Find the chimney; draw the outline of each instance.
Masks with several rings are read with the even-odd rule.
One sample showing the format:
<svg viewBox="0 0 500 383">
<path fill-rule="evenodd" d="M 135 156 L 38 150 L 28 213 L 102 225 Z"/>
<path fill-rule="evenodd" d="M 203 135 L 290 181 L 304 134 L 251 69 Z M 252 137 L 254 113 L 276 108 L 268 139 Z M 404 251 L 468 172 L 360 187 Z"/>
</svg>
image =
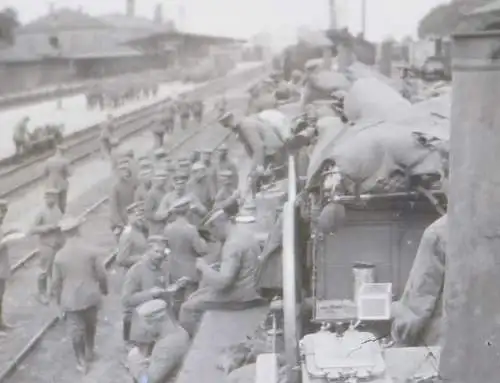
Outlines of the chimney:
<svg viewBox="0 0 500 383">
<path fill-rule="evenodd" d="M 126 15 L 130 17 L 134 17 L 135 15 L 135 0 L 125 0 L 127 1 L 126 6 Z"/>
<path fill-rule="evenodd" d="M 163 24 L 163 10 L 162 5 L 163 4 L 159 3 L 155 6 L 154 15 L 154 22 L 158 24 Z"/>
</svg>

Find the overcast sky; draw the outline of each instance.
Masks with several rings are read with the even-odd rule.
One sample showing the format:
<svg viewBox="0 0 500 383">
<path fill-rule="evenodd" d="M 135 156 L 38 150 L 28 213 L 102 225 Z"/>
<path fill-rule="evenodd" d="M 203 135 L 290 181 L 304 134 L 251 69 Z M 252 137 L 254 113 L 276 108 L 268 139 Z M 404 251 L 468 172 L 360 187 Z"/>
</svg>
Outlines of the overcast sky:
<svg viewBox="0 0 500 383">
<path fill-rule="evenodd" d="M 328 25 L 328 0 L 162 0 L 136 0 L 136 10 L 138 15 L 152 17 L 155 5 L 161 2 L 166 19 L 169 15 L 179 23 L 182 29 L 201 33 L 247 37 L 265 29 L 276 33 L 290 30 L 300 26 L 323 28 Z M 391 35 L 398 39 L 407 35 L 415 35 L 418 22 L 427 12 L 436 5 L 449 2 L 449 0 L 366 0 L 367 8 L 366 30 L 368 39 L 378 41 Z M 126 8 L 126 0 L 0 0 L 0 8 L 11 5 L 18 10 L 22 22 L 27 22 L 48 12 L 50 2 L 56 7 L 80 8 L 80 4 L 86 4 L 81 8 L 92 15 L 111 13 L 124 13 Z M 361 0 L 338 0 L 338 17 L 340 24 L 349 26 L 352 31 L 357 32 L 361 29 Z M 184 12 L 176 4 L 183 4 Z"/>
</svg>

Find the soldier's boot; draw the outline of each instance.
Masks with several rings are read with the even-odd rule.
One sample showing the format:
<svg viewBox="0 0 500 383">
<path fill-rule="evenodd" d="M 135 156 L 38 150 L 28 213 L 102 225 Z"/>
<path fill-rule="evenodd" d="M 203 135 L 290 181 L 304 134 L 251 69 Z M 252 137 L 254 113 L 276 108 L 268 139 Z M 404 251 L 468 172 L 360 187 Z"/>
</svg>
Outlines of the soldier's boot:
<svg viewBox="0 0 500 383">
<path fill-rule="evenodd" d="M 131 324 L 131 320 L 127 318 L 125 319 L 123 319 L 122 328 L 122 335 L 123 339 L 125 342 L 129 342 L 130 340 Z"/>
<path fill-rule="evenodd" d="M 95 345 L 96 326 L 94 325 L 89 325 L 87 328 L 87 333 L 85 339 L 85 357 L 87 362 L 92 362 L 96 360 Z"/>
<path fill-rule="evenodd" d="M 86 373 L 88 369 L 88 365 L 85 356 L 85 345 L 83 339 L 80 338 L 82 337 L 78 337 L 74 339 L 73 340 L 73 347 L 76 359 L 76 369 L 80 372 L 85 374 Z"/>
</svg>

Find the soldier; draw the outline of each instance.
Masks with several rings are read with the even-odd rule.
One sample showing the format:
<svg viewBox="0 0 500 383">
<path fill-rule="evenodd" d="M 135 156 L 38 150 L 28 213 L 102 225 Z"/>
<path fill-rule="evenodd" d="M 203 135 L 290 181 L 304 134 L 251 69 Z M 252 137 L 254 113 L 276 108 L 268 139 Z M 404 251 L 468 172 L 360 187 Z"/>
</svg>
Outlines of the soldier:
<svg viewBox="0 0 500 383">
<path fill-rule="evenodd" d="M 206 169 L 206 176 L 210 183 L 211 192 L 215 195 L 216 190 L 217 186 L 217 178 L 216 171 L 217 173 L 216 167 L 212 160 L 212 151 L 206 149 L 201 151 L 200 155 L 200 161 L 205 165 Z"/>
<path fill-rule="evenodd" d="M 197 150 L 193 150 L 191 154 L 190 159 L 191 164 L 193 164 L 200 161 L 201 157 L 201 151 Z"/>
<path fill-rule="evenodd" d="M 219 118 L 223 116 L 227 111 L 227 105 L 228 107 L 226 96 L 224 92 L 216 104 L 217 116 Z"/>
<path fill-rule="evenodd" d="M 48 304 L 48 281 L 51 275 L 54 258 L 57 252 L 64 245 L 64 239 L 59 225 L 63 215 L 58 206 L 58 201 L 59 191 L 56 189 L 49 189 L 45 191 L 45 206 L 37 215 L 35 219 L 34 224 L 31 230 L 31 234 L 38 235 L 39 240 L 40 264 L 40 268 L 38 278 L 38 300 L 43 304 Z"/>
<path fill-rule="evenodd" d="M 135 382 L 162 383 L 167 381 L 171 374 L 182 361 L 184 355 L 187 351 L 189 347 L 189 336 L 172 315 L 171 311 L 167 304 L 161 300 L 151 300 L 139 306 L 136 311 L 138 320 L 143 328 L 143 334 L 137 342 L 137 347 L 131 350 L 128 356 L 128 366 Z"/>
<path fill-rule="evenodd" d="M 194 100 L 191 104 L 191 108 L 192 114 L 196 122 L 201 125 L 202 119 L 203 119 L 204 105 L 202 100 L 196 99 L 198 100 Z"/>
<path fill-rule="evenodd" d="M 7 237 L 14 231 L 8 232 L 0 228 L 0 335 L 13 328 L 5 320 L 3 314 L 3 297 L 5 293 L 7 281 L 10 275 L 11 270 L 9 256 L 9 245 L 13 242 Z M 8 211 L 8 202 L 5 200 L 0 200 L 0 226 L 2 225 L 6 215 Z"/>
<path fill-rule="evenodd" d="M 27 149 L 28 137 L 28 125 L 30 121 L 30 118 L 26 116 L 15 126 L 13 136 L 13 140 L 15 145 L 16 151 L 16 155 L 20 155 L 24 154 Z"/>
<path fill-rule="evenodd" d="M 97 316 L 101 300 L 101 295 L 107 295 L 108 289 L 106 273 L 102 260 L 106 253 L 102 250 L 89 245 L 89 241 L 81 237 L 79 231 L 79 219 L 67 219 L 61 223 L 61 230 L 66 238 L 66 242 L 62 249 L 57 253 L 54 265 L 54 275 L 52 287 L 53 295 L 62 315 L 66 316 L 66 321 L 70 333 L 77 362 L 77 369 L 85 374 L 89 362 L 94 360 L 94 345 L 97 323 Z"/>
<path fill-rule="evenodd" d="M 180 315 L 180 322 L 192 337 L 195 333 L 198 322 L 205 310 L 212 309 L 246 308 L 263 303 L 257 291 L 255 276 L 258 269 L 258 257 L 260 253 L 260 245 L 252 233 L 245 228 L 236 227 L 232 222 L 229 216 L 222 210 L 217 210 L 206 220 L 205 225 L 215 238 L 222 242 L 220 271 L 217 271 L 202 258 L 197 258 L 196 266 L 202 275 L 202 286 L 190 296 L 188 300 L 181 306 Z"/>
<path fill-rule="evenodd" d="M 219 152 L 219 156 L 217 164 L 217 173 L 224 171 L 230 171 L 232 175 L 231 178 L 231 185 L 236 189 L 239 184 L 239 177 L 238 170 L 235 164 L 231 160 L 228 155 L 228 148 L 226 145 L 222 145 L 218 150 Z M 219 175 L 217 177 L 217 182 L 221 181 Z"/>
<path fill-rule="evenodd" d="M 119 163 L 118 172 L 118 178 L 112 188 L 109 200 L 110 208 L 110 217 L 111 229 L 118 240 L 124 227 L 127 225 L 127 221 L 126 208 L 134 202 L 134 197 L 137 186 L 136 182 L 133 179 L 129 164 L 126 162 Z"/>
<path fill-rule="evenodd" d="M 108 114 L 107 121 L 102 124 L 101 132 L 99 139 L 101 148 L 103 155 L 107 157 L 111 155 L 113 144 L 112 146 L 113 137 L 113 133 L 116 127 L 112 114 Z"/>
<path fill-rule="evenodd" d="M 69 182 L 68 180 L 70 175 L 69 166 L 69 161 L 64 156 L 65 148 L 61 145 L 57 145 L 56 154 L 47 160 L 44 173 L 47 178 L 47 188 L 58 190 L 58 206 L 62 213 L 66 212 L 67 197 Z"/>
<path fill-rule="evenodd" d="M 168 155 L 164 148 L 162 146 L 161 148 L 157 148 L 153 153 L 153 165 L 155 169 L 157 169 L 161 168 L 165 171 L 165 165 L 168 159 Z"/>
<path fill-rule="evenodd" d="M 185 174 L 189 177 L 192 166 L 193 165 L 190 158 L 179 158 L 177 162 L 177 172 Z"/>
<path fill-rule="evenodd" d="M 162 122 L 165 128 L 166 133 L 171 134 L 173 133 L 175 126 L 176 109 L 174 104 L 172 100 L 169 100 L 165 106 L 163 116 Z"/>
<path fill-rule="evenodd" d="M 177 107 L 180 120 L 181 130 L 185 130 L 189 127 L 190 111 L 190 107 L 188 102 L 185 98 L 185 96 L 181 96 L 179 100 L 178 107 Z"/>
<path fill-rule="evenodd" d="M 127 270 L 140 260 L 146 251 L 147 249 L 147 240 L 143 213 L 138 203 L 134 203 L 127 208 L 128 220 L 128 225 L 121 235 L 119 241 L 118 248 L 118 252 L 116 260 L 118 265 Z"/>
<path fill-rule="evenodd" d="M 155 216 L 157 220 L 162 221 L 163 223 L 163 229 L 169 219 L 172 212 L 171 209 L 173 203 L 185 195 L 188 177 L 185 173 L 177 172 L 173 177 L 174 182 L 172 191 L 165 194 L 161 201 Z"/>
<path fill-rule="evenodd" d="M 198 287 L 198 273 L 196 267 L 196 258 L 204 256 L 208 253 L 208 248 L 206 243 L 201 237 L 196 227 L 188 221 L 187 215 L 191 206 L 191 197 L 185 196 L 174 202 L 171 208 L 172 212 L 172 222 L 168 224 L 165 229 L 165 236 L 168 242 L 171 254 L 168 261 L 168 268 L 171 280 L 175 281 L 185 277 L 189 278 L 191 282 L 175 298 L 173 309 L 174 315 L 177 316 L 181 305 Z"/>
<path fill-rule="evenodd" d="M 167 193 L 167 185 L 168 173 L 160 170 L 155 173 L 152 182 L 152 186 L 144 202 L 144 215 L 145 217 L 149 235 L 158 235 L 164 232 L 164 220 L 157 218 L 157 213 L 162 200 Z"/>
<path fill-rule="evenodd" d="M 233 172 L 227 170 L 223 170 L 218 173 L 219 177 L 219 187 L 216 196 L 215 196 L 213 208 L 216 209 L 223 209 L 227 207 L 232 205 L 237 202 L 239 198 L 239 194 L 238 190 L 234 187 L 233 178 Z"/>
<path fill-rule="evenodd" d="M 127 343 L 130 339 L 133 313 L 136 307 L 152 299 L 167 299 L 166 290 L 168 283 L 168 276 L 165 270 L 165 262 L 168 254 L 166 238 L 156 235 L 148 237 L 148 248 L 142 260 L 132 266 L 126 274 L 122 289 L 122 303 L 124 311 L 123 316 L 123 340 Z"/>
<path fill-rule="evenodd" d="M 152 176 L 153 172 L 150 167 L 144 167 L 139 170 L 138 176 L 138 180 L 139 184 L 135 192 L 134 199 L 135 202 L 139 202 L 144 203 L 152 185 Z"/>
<path fill-rule="evenodd" d="M 153 134 L 154 144 L 154 148 L 159 148 L 163 147 L 164 141 L 164 137 L 166 133 L 166 127 L 161 116 L 155 116 L 151 122 L 151 131 Z"/>
<path fill-rule="evenodd" d="M 210 209 L 212 205 L 215 194 L 214 185 L 212 179 L 207 174 L 207 169 L 203 163 L 199 162 L 193 165 L 191 169 L 191 175 L 186 187 L 203 205 L 206 209 Z"/>
</svg>

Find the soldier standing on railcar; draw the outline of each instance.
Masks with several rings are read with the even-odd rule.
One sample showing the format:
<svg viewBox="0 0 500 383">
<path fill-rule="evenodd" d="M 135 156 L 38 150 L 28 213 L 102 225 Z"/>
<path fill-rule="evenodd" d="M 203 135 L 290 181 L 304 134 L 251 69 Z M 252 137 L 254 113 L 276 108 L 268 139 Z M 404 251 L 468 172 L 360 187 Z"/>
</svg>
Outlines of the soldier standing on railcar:
<svg viewBox="0 0 500 383">
<path fill-rule="evenodd" d="M 66 243 L 57 254 L 54 264 L 54 275 L 52 287 L 52 293 L 55 300 L 60 309 L 61 315 L 65 315 L 77 362 L 77 369 L 82 372 L 86 372 L 88 363 L 94 361 L 94 347 L 98 315 L 102 295 L 107 295 L 108 289 L 106 273 L 103 262 L 105 251 L 89 245 L 89 241 L 80 236 L 79 227 L 81 222 L 77 219 L 66 219 L 61 224 L 61 230 L 66 238 Z"/>
<path fill-rule="evenodd" d="M 69 185 L 69 178 L 70 174 L 69 167 L 69 161 L 64 155 L 65 147 L 58 144 L 55 155 L 47 160 L 44 173 L 47 178 L 47 188 L 58 190 L 58 205 L 63 215 L 66 210 L 67 200 L 67 196 Z"/>
<path fill-rule="evenodd" d="M 152 186 L 146 197 L 144 204 L 144 215 L 145 217 L 149 235 L 158 235 L 163 233 L 164 225 L 164 220 L 157 216 L 158 209 L 160 206 L 162 200 L 167 193 L 167 185 L 168 173 L 162 169 L 154 173 L 152 182 Z"/>
<path fill-rule="evenodd" d="M 54 259 L 57 252 L 64 244 L 64 239 L 59 226 L 63 215 L 58 205 L 59 190 L 55 189 L 49 189 L 45 191 L 45 206 L 38 214 L 35 219 L 34 224 L 31 230 L 31 234 L 38 235 L 39 242 L 40 262 L 40 268 L 38 278 L 38 300 L 43 304 L 48 304 L 48 282 L 51 276 Z"/>
<path fill-rule="evenodd" d="M 111 229 L 118 240 L 122 231 L 127 224 L 127 219 L 126 208 L 134 202 L 134 197 L 137 186 L 136 182 L 133 179 L 129 164 L 126 162 L 119 163 L 118 172 L 118 177 L 112 188 L 109 200 L 110 210 L 110 217 Z"/>
</svg>

